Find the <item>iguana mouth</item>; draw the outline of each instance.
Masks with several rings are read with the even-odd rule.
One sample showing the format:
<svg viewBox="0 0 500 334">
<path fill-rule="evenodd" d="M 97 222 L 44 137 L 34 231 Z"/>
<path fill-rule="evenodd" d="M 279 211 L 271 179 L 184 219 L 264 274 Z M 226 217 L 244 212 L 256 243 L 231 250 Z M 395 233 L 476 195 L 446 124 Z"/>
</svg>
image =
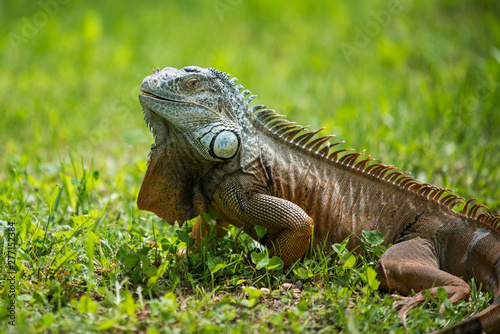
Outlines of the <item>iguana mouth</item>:
<svg viewBox="0 0 500 334">
<path fill-rule="evenodd" d="M 190 102 L 175 100 L 171 99 L 162 97 L 159 96 L 148 92 L 143 90 L 141 90 L 141 94 L 140 95 L 150 98 L 161 100 L 169 102 L 180 103 L 188 103 Z M 155 111 L 153 110 L 152 110 L 153 112 Z"/>
</svg>

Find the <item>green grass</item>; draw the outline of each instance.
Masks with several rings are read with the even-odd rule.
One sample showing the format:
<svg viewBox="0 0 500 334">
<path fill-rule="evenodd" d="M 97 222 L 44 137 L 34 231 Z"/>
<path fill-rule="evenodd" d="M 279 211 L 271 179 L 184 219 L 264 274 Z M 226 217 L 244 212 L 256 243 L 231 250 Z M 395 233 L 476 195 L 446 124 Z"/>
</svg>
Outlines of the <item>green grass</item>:
<svg viewBox="0 0 500 334">
<path fill-rule="evenodd" d="M 289 2 L 285 5 L 267 1 L 159 2 L 147 5 L 128 0 L 116 5 L 95 1 L 9 1 L 0 5 L 0 221 L 13 222 L 16 228 L 15 267 L 16 276 L 15 327 L 8 325 L 9 283 L 5 281 L 8 257 L 7 226 L 3 226 L 0 331 L 37 332 L 197 332 L 322 331 L 404 333 L 389 296 L 377 291 L 369 277 L 376 257 L 362 258 L 344 254 L 337 259 L 321 258 L 298 263 L 288 271 L 265 264 L 265 255 L 258 255 L 248 237 L 241 238 L 242 256 L 233 249 L 234 228 L 226 238 L 208 241 L 203 252 L 179 258 L 176 253 L 191 242 L 187 236 L 193 221 L 181 228 L 167 226 L 160 218 L 137 209 L 135 203 L 152 138 L 143 121 L 137 97 L 141 80 L 157 67 L 194 65 L 215 67 L 236 75 L 244 86 L 260 96 L 255 102 L 266 104 L 300 124 L 325 126 L 349 147 L 364 149 L 384 162 L 412 172 L 421 180 L 451 189 L 465 198 L 476 197 L 495 213 L 500 212 L 500 22 L 500 6 L 497 1 L 401 1 L 401 10 L 394 10 L 386 1 L 344 2 Z M 461 321 L 489 303 L 487 294 L 477 293 L 472 300 L 452 307 L 444 299 L 427 303 L 408 314 L 409 332 L 428 332 Z M 296 290 L 284 291 L 282 285 L 292 284 Z M 440 315 L 441 301 L 447 306 Z"/>
</svg>

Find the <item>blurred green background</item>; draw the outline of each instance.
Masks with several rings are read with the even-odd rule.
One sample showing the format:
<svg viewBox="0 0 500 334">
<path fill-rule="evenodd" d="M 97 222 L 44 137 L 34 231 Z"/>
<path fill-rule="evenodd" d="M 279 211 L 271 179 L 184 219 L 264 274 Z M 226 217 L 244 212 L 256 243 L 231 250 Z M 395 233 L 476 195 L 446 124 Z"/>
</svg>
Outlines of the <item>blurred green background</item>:
<svg viewBox="0 0 500 334">
<path fill-rule="evenodd" d="M 27 303 L 18 303 L 21 328 L 47 328 L 38 321 L 51 317 L 45 310 L 61 308 L 70 329 L 73 310 L 66 292 L 75 290 L 59 283 L 53 276 L 68 241 L 64 231 L 78 230 L 80 215 L 89 214 L 94 219 L 107 211 L 105 221 L 96 233 L 100 243 L 111 245 L 101 257 L 118 266 L 120 262 L 115 250 L 125 245 L 134 250 L 152 236 L 152 224 L 159 236 L 173 234 L 154 215 L 136 210 L 135 200 L 144 172 L 152 137 L 145 125 L 138 99 L 140 82 L 156 68 L 194 65 L 217 68 L 240 78 L 239 82 L 259 96 L 254 104 L 266 104 L 300 124 L 326 128 L 325 133 L 337 133 L 337 139 L 346 141 L 345 147 L 364 149 L 383 162 L 412 172 L 420 180 L 453 189 L 464 197 L 476 197 L 496 214 L 500 211 L 500 2 L 496 0 L 386 1 L 253 1 L 231 0 L 201 1 L 122 1 L 118 2 L 73 0 L 4 1 L 0 5 L 0 220 L 17 223 L 20 246 L 18 266 L 23 280 L 18 292 Z M 81 268 L 85 260 L 68 260 L 71 284 L 94 277 Z M 95 244 L 83 245 L 78 241 L 73 247 L 75 254 L 92 253 Z M 111 292 L 114 283 L 104 278 L 100 283 Z M 61 303 L 57 308 L 48 302 L 46 296 L 59 296 L 50 303 Z M 98 321 L 106 322 L 109 313 L 105 313 Z M 94 285 L 89 283 L 86 290 L 95 292 Z M 40 270 L 46 278 L 40 282 Z M 51 254 L 45 260 L 40 254 Z"/>
<path fill-rule="evenodd" d="M 328 127 L 325 132 L 334 133 L 350 147 L 363 149 L 385 162 L 413 171 L 420 179 L 448 187 L 459 187 L 461 194 L 483 198 L 498 206 L 500 127 L 499 99 L 500 71 L 500 9 L 497 1 L 380 1 L 348 2 L 344 1 L 286 2 L 220 0 L 204 2 L 191 1 L 123 2 L 43 0 L 39 1 L 6 1 L 0 5 L 1 32 L 0 47 L 0 141 L 2 176 L 7 177 L 9 171 L 25 172 L 36 180 L 57 180 L 59 161 L 68 161 L 70 154 L 89 163 L 93 158 L 94 168 L 113 180 L 117 172 L 136 168 L 132 182 L 138 182 L 152 138 L 144 125 L 137 96 L 140 83 L 156 67 L 197 65 L 214 67 L 239 77 L 241 83 L 259 96 L 256 103 L 267 104 L 300 124 Z M 497 186 L 484 191 L 485 184 Z"/>
<path fill-rule="evenodd" d="M 58 162 L 57 147 L 63 161 L 70 152 L 89 161 L 93 156 L 95 167 L 105 173 L 144 160 L 152 139 L 144 125 L 137 97 L 140 83 L 156 67 L 196 65 L 217 68 L 239 77 L 240 83 L 260 96 L 255 102 L 267 104 L 295 121 L 315 127 L 325 126 L 351 147 L 365 149 L 386 162 L 427 174 L 428 170 L 447 168 L 448 173 L 477 168 L 476 159 L 499 161 L 499 128 L 498 97 L 500 49 L 499 3 L 495 1 L 366 1 L 362 2 L 330 1 L 291 1 L 284 4 L 266 1 L 195 1 L 123 2 L 42 0 L 38 1 L 8 1 L 1 4 L 0 75 L 0 143 L 2 168 L 26 168 L 38 173 L 46 163 Z M 500 183 L 497 168 L 481 175 Z M 462 144 L 468 149 L 455 156 Z"/>
<path fill-rule="evenodd" d="M 285 4 L 266 1 L 168 1 L 140 3 L 132 1 L 117 3 L 90 1 L 67 1 L 48 0 L 7 2 L 1 5 L 0 111 L 0 132 L 1 166 L 38 173 L 50 172 L 50 165 L 66 159 L 70 153 L 89 161 L 93 158 L 95 168 L 106 174 L 145 160 L 152 138 L 144 125 L 137 97 L 140 83 L 155 67 L 196 65 L 215 67 L 239 77 L 241 83 L 259 96 L 257 102 L 269 105 L 298 123 L 325 126 L 351 147 L 367 150 L 384 161 L 415 171 L 420 178 L 436 172 L 437 183 L 448 183 L 438 176 L 445 173 L 452 179 L 471 174 L 460 182 L 465 187 L 488 177 L 490 182 L 500 183 L 496 164 L 475 174 L 488 161 L 499 162 L 499 127 L 500 43 L 499 4 L 494 1 L 447 1 L 422 3 L 417 1 L 315 2 L 292 1 Z"/>
<path fill-rule="evenodd" d="M 464 159 L 463 164 L 469 166 L 447 167 L 452 171 L 459 167 L 467 169 L 482 152 L 488 152 L 484 159 L 499 161 L 499 128 L 498 97 L 500 49 L 499 4 L 495 1 L 367 1 L 363 2 L 293 1 L 284 4 L 266 1 L 181 1 L 139 2 L 67 1 L 47 0 L 43 1 L 10 1 L 1 3 L 0 76 L 0 131 L 1 167 L 24 167 L 38 173 L 45 163 L 57 162 L 56 146 L 64 160 L 69 151 L 86 159 L 94 158 L 95 167 L 105 172 L 145 159 L 151 137 L 143 123 L 137 96 L 140 83 L 156 67 L 196 65 L 215 67 L 239 77 L 241 83 L 259 96 L 257 103 L 267 104 L 300 123 L 323 126 L 357 149 L 367 149 L 382 160 L 427 173 L 429 168 L 441 168 L 456 159 Z M 471 150 L 459 158 L 453 155 L 463 142 Z M 410 159 L 417 152 L 428 153 L 429 160 Z M 481 128 L 477 132 L 468 130 L 470 126 Z M 498 182 L 499 176 L 486 173 Z"/>
</svg>

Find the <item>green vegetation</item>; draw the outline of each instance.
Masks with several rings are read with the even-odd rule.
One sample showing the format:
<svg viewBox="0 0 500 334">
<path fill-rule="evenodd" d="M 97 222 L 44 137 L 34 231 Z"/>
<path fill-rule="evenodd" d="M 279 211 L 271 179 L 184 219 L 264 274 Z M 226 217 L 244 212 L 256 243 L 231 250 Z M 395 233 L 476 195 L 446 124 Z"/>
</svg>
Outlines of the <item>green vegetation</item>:
<svg viewBox="0 0 500 334">
<path fill-rule="evenodd" d="M 2 226 L 0 332 L 95 332 L 137 331 L 144 333 L 171 332 L 254 332 L 273 330 L 291 332 L 404 332 L 389 295 L 377 291 L 372 266 L 381 250 L 376 235 L 364 235 L 370 257 L 356 257 L 337 246 L 338 258 L 324 257 L 297 263 L 288 271 L 280 268 L 280 262 L 257 251 L 247 236 L 240 236 L 241 256 L 233 248 L 234 228 L 225 238 L 209 240 L 201 253 L 176 254 L 192 242 L 188 235 L 193 222 L 171 228 L 154 215 L 137 210 L 135 203 L 152 138 L 144 123 L 137 97 L 140 83 L 155 67 L 212 66 L 238 76 L 241 83 L 259 96 L 255 103 L 267 104 L 297 123 L 328 127 L 324 133 L 334 133 L 350 147 L 365 149 L 383 162 L 409 170 L 421 180 L 454 190 L 463 197 L 476 197 L 494 212 L 500 212 L 500 6 L 498 1 L 446 0 L 421 3 L 416 1 L 291 1 L 287 2 L 218 0 L 208 2 L 174 1 L 151 3 L 128 1 L 112 4 L 102 1 L 4 1 L 0 5 L 0 221 Z M 428 332 L 461 321 L 489 303 L 489 295 L 475 292 L 471 301 L 452 306 L 446 298 L 431 300 L 408 314 L 409 332 Z M 10 298 L 9 256 L 14 260 L 16 299 Z M 16 227 L 15 254 L 9 251 L 7 221 Z M 9 304 L 14 300 L 16 326 L 9 325 Z"/>
</svg>

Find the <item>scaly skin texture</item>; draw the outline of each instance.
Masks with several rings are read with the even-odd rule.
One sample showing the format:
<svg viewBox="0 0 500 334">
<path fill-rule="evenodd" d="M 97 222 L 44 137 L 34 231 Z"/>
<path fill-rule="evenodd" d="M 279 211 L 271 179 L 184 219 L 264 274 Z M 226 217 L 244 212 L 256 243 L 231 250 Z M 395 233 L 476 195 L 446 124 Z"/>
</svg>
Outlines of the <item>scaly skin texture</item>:
<svg viewBox="0 0 500 334">
<path fill-rule="evenodd" d="M 312 242 L 313 249 L 327 249 L 355 233 L 360 238 L 362 230 L 377 230 L 385 235 L 385 245 L 394 244 L 382 256 L 376 266 L 381 289 L 408 296 L 395 303 L 404 322 L 407 311 L 425 301 L 422 291 L 428 289 L 432 297 L 436 297 L 437 287 L 443 287 L 453 303 L 470 296 L 470 288 L 467 282 L 474 278 L 485 289 L 493 292 L 495 300 L 491 306 L 465 321 L 444 331 L 462 333 L 500 332 L 500 233 L 497 226 L 500 216 L 478 212 L 484 206 L 467 201 L 460 214 L 452 209 L 463 200 L 447 190 L 424 184 L 403 173 L 394 171 L 394 167 L 381 164 L 370 164 L 371 158 L 358 159 L 364 153 L 342 153 L 349 150 L 331 150 L 339 143 L 327 144 L 331 136 L 313 137 L 318 131 L 310 132 L 261 105 L 248 107 L 254 97 L 223 72 L 191 66 L 182 69 L 166 68 L 147 77 L 142 83 L 140 101 L 145 113 L 145 118 L 155 138 L 147 170 L 138 198 L 138 208 L 154 212 L 170 224 L 182 223 L 213 207 L 220 228 L 231 224 L 240 227 L 257 241 L 254 226 L 259 225 L 268 228 L 263 241 L 272 255 L 279 255 L 287 266 L 304 256 Z M 192 231 L 197 243 L 206 231 L 206 223 L 200 217 Z M 358 238 L 351 237 L 348 246 L 350 250 L 360 251 Z"/>
</svg>

